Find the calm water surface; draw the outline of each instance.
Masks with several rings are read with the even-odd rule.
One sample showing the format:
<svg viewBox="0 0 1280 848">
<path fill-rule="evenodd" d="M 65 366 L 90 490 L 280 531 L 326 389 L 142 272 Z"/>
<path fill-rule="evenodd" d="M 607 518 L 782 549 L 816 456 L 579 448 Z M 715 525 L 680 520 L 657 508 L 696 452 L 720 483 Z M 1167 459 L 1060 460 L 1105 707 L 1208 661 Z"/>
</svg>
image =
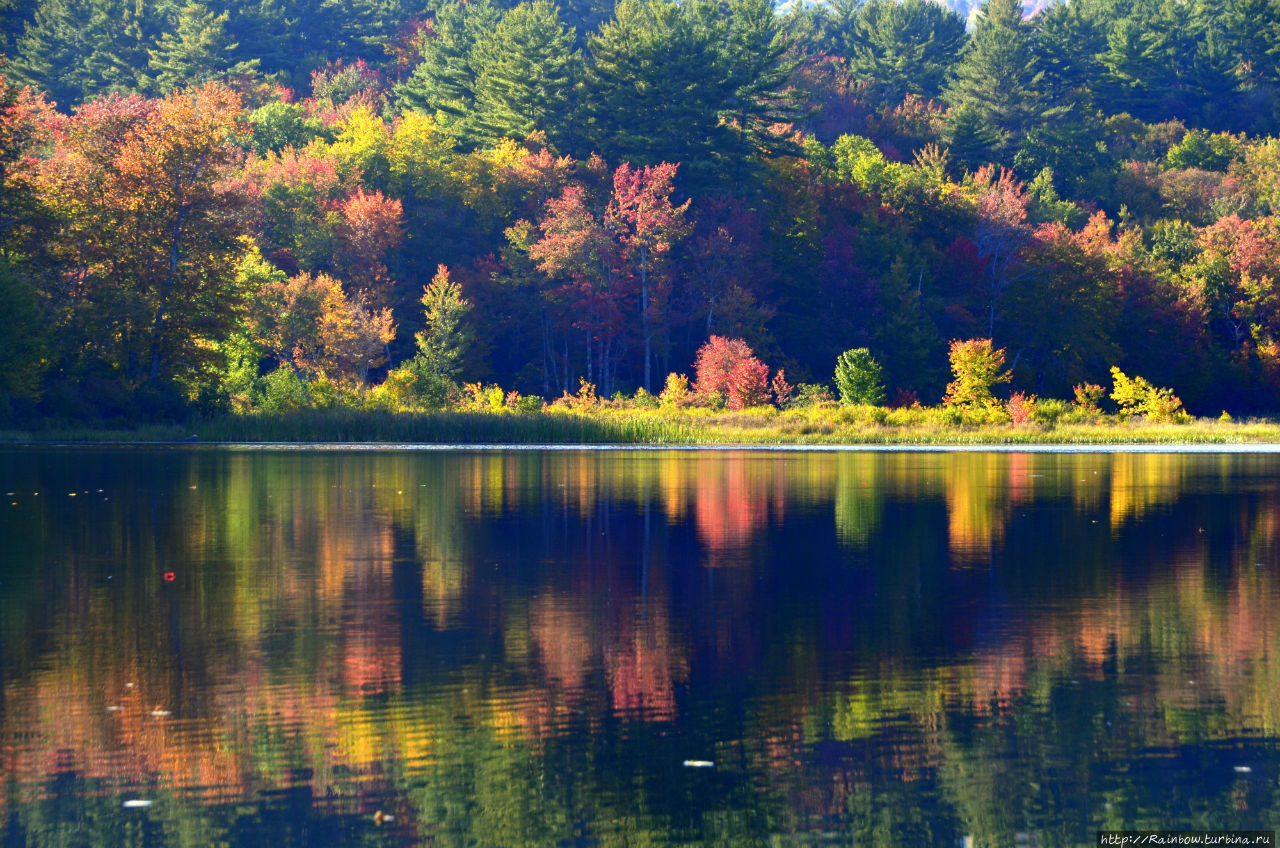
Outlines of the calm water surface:
<svg viewBox="0 0 1280 848">
<path fill-rule="evenodd" d="M 624 452 L 324 452 L 48 449 L 0 453 L 0 835 L 4 845 L 362 845 L 523 846 L 1093 844 L 1097 828 L 1276 828 L 1280 807 L 1280 455 Z"/>
</svg>

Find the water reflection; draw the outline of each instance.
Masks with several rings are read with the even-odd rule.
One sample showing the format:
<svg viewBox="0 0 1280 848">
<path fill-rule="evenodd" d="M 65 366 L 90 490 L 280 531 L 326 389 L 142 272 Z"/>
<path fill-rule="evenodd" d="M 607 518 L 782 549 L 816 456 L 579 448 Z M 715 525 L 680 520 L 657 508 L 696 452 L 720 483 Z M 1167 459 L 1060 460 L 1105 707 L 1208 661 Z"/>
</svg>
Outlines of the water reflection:
<svg viewBox="0 0 1280 848">
<path fill-rule="evenodd" d="M 308 841 L 508 845 L 817 842 L 826 837 L 873 844 L 1091 843 L 1094 828 L 1260 827 L 1276 820 L 1280 771 L 1280 587 L 1277 575 L 1280 456 L 1128 454 L 331 453 L 88 451 L 0 452 L 0 487 L 14 492 L 0 518 L 0 731 L 4 732 L 5 838 L 32 844 L 152 843 Z M 684 759 L 714 760 L 714 770 L 684 769 Z M 156 800 L 149 808 L 124 809 L 133 797 Z"/>
</svg>

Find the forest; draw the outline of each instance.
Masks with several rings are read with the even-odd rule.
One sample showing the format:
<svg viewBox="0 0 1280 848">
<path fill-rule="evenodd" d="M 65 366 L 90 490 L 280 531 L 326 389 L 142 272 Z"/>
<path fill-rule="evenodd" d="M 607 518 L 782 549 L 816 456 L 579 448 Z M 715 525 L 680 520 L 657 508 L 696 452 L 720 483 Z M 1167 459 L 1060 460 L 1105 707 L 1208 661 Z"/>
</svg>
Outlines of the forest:
<svg viewBox="0 0 1280 848">
<path fill-rule="evenodd" d="M 821 398 L 844 351 L 874 357 L 887 405 L 936 404 L 948 390 L 949 360 L 961 340 L 986 340 L 1005 353 L 1009 393 L 1065 398 L 1119 370 L 1171 388 L 1194 414 L 1268 414 L 1280 404 L 1280 0 L 1072 0 L 1030 9 L 1010 0 L 960 10 L 927 0 L 841 0 L 776 8 L 767 0 L 498 1 L 248 0 L 225 4 L 163 0 L 0 0 L 0 311 L 0 417 L 10 420 L 179 420 L 193 415 L 320 408 L 441 409 L 484 396 L 518 410 L 563 396 L 651 398 L 681 385 L 714 343 L 750 351 L 780 405 Z"/>
</svg>

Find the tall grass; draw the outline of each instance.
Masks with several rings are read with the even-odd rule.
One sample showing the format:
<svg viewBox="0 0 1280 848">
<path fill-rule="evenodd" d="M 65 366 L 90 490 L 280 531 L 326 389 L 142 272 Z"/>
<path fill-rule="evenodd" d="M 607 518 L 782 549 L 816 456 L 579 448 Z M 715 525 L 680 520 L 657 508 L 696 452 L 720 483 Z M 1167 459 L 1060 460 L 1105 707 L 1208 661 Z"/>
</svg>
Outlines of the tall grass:
<svg viewBox="0 0 1280 848">
<path fill-rule="evenodd" d="M 152 442 L 284 442 L 468 444 L 771 445 L 848 445 L 1195 444 L 1280 442 L 1280 424 L 1272 421 L 1228 422 L 1202 418 L 1186 424 L 1160 424 L 1098 416 L 1093 419 L 1020 425 L 964 416 L 947 409 L 885 410 L 881 408 L 822 408 L 781 411 L 768 408 L 731 412 L 702 409 L 624 409 L 601 407 L 584 411 L 549 410 L 541 413 L 437 412 L 427 413 L 340 409 L 229 415 L 182 425 L 146 426 L 132 430 L 48 425 L 33 431 L 0 431 L 0 444 Z"/>
<path fill-rule="evenodd" d="M 404 413 L 385 411 L 333 410 L 227 416 L 199 424 L 194 429 L 202 441 L 231 442 L 381 442 L 438 444 L 693 444 L 696 440 L 696 432 L 686 425 L 640 415 L 594 416 L 570 413 L 538 414 L 500 414 L 465 412 Z"/>
</svg>

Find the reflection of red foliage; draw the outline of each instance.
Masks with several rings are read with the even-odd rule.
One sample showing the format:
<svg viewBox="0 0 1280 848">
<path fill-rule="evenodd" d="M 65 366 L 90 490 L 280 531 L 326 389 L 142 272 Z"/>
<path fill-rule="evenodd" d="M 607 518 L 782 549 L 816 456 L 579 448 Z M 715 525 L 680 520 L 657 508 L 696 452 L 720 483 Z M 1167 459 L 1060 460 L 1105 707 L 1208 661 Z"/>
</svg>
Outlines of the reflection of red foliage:
<svg viewBox="0 0 1280 848">
<path fill-rule="evenodd" d="M 676 719 L 675 674 L 683 676 L 684 658 L 672 649 L 668 618 L 664 604 L 646 606 L 642 618 L 637 610 L 631 619 L 622 622 L 616 635 L 606 650 L 606 664 L 613 708 L 617 712 L 634 713 L 649 720 L 672 720 Z"/>
<path fill-rule="evenodd" d="M 748 473 L 748 463 L 734 462 L 720 466 L 722 472 L 718 474 L 703 473 L 698 476 L 695 483 L 694 516 L 699 537 L 711 550 L 713 556 L 730 549 L 745 546 L 769 519 L 769 490 Z"/>
</svg>

